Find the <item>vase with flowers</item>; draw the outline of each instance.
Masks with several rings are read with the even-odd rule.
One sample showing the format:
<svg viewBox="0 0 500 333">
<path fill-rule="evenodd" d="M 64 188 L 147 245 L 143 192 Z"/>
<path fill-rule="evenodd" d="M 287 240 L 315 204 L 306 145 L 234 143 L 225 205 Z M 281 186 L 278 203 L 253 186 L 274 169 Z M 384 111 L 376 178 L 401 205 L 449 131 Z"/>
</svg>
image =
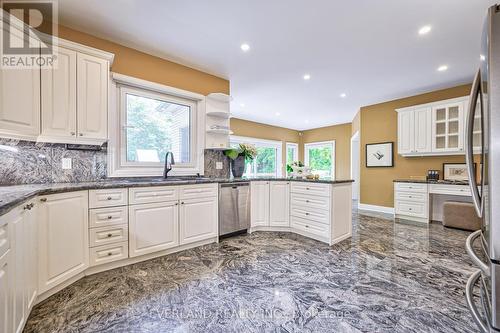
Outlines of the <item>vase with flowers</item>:
<svg viewBox="0 0 500 333">
<path fill-rule="evenodd" d="M 231 170 L 234 178 L 241 178 L 245 170 L 246 162 L 251 162 L 257 155 L 257 151 L 254 145 L 242 143 L 236 148 L 229 149 L 224 151 L 224 154 L 231 159 Z"/>
</svg>

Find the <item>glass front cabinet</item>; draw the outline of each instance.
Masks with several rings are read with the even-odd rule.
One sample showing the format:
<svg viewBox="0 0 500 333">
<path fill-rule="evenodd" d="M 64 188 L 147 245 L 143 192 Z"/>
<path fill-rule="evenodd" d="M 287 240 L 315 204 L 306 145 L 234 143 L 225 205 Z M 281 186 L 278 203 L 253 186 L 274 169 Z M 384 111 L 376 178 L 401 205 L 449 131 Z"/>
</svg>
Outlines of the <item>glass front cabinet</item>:
<svg viewBox="0 0 500 333">
<path fill-rule="evenodd" d="M 446 152 L 453 151 L 457 152 L 464 151 L 464 103 L 463 101 L 442 105 L 432 107 L 432 152 Z"/>
</svg>

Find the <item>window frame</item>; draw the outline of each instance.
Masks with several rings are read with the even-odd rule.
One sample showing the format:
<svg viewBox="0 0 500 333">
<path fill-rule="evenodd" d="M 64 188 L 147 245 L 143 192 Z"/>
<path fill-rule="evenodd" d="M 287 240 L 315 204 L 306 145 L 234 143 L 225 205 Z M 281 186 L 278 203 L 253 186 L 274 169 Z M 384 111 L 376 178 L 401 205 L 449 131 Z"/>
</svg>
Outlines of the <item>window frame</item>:
<svg viewBox="0 0 500 333">
<path fill-rule="evenodd" d="M 243 143 L 253 144 L 257 148 L 261 147 L 268 148 L 272 148 L 276 149 L 276 161 L 275 163 L 276 167 L 276 171 L 274 177 L 282 177 L 282 173 L 283 165 L 282 161 L 283 147 L 282 141 L 261 139 L 259 138 L 230 135 L 230 145 L 234 143 L 238 144 Z M 262 174 L 260 176 L 254 172 L 251 174 L 245 173 L 244 176 L 249 177 L 269 177 L 269 174 Z M 256 164 L 255 159 L 252 163 Z M 253 170 L 257 169 L 254 166 Z"/>
<path fill-rule="evenodd" d="M 108 126 L 109 139 L 108 144 L 108 177 L 142 177 L 163 176 L 164 166 L 162 162 L 132 162 L 126 160 L 126 94 L 128 93 L 138 96 L 189 106 L 190 110 L 190 163 L 175 163 L 169 175 L 182 176 L 204 174 L 204 159 L 205 133 L 204 129 L 205 123 L 205 96 L 187 91 L 115 73 L 112 73 L 112 79 L 110 83 L 110 100 Z"/>
<path fill-rule="evenodd" d="M 328 145 L 332 145 L 332 157 L 331 155 L 332 160 L 331 175 L 332 180 L 335 180 L 336 178 L 335 172 L 336 168 L 335 169 L 336 161 L 336 145 L 335 140 L 330 140 L 332 141 L 324 141 L 305 143 L 304 146 L 304 164 L 309 167 L 309 150 L 312 148 Z"/>
<path fill-rule="evenodd" d="M 285 147 L 285 171 L 288 175 L 288 173 L 286 170 L 286 166 L 288 163 L 288 149 L 290 148 L 294 150 L 293 157 L 293 161 L 291 162 L 298 161 L 299 159 L 299 145 L 298 143 L 290 142 L 286 142 Z"/>
</svg>

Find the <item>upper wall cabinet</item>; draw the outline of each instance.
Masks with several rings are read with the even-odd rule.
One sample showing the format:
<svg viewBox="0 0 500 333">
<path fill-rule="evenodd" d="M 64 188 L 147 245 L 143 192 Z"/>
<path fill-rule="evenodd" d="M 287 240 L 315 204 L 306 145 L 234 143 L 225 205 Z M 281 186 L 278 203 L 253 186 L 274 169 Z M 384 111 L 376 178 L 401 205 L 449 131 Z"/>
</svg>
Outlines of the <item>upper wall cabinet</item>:
<svg viewBox="0 0 500 333">
<path fill-rule="evenodd" d="M 10 138 L 35 141 L 38 136 L 40 131 L 40 68 L 32 69 L 0 69 L 0 137 L 6 137 Z M 22 43 L 21 35 L 14 34 L 10 36 L 18 43 Z"/>
<path fill-rule="evenodd" d="M 399 109 L 395 110 L 398 114 L 398 154 L 405 156 L 442 155 L 457 155 L 464 154 L 464 140 L 465 136 L 464 127 L 466 115 L 465 109 L 468 102 L 468 97 L 463 97 Z"/>
<path fill-rule="evenodd" d="M 41 134 L 37 141 L 63 143 L 96 144 L 100 145 L 107 140 L 108 91 L 109 69 L 112 56 L 108 53 L 60 40 L 58 50 L 58 64 L 52 69 L 42 69 L 41 80 L 41 93 L 42 109 Z"/>
</svg>

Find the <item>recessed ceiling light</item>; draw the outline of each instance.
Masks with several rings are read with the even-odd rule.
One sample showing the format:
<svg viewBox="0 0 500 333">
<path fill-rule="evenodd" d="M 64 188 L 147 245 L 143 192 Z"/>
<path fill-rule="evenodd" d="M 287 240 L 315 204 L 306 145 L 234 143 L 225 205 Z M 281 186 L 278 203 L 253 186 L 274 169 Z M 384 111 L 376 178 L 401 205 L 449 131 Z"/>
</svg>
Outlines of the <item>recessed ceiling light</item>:
<svg viewBox="0 0 500 333">
<path fill-rule="evenodd" d="M 281 114 L 278 112 L 275 113 L 276 116 L 280 116 Z"/>
<path fill-rule="evenodd" d="M 250 50 L 250 48 L 249 44 L 245 43 L 243 43 L 240 47 L 242 51 L 246 52 Z"/>
<path fill-rule="evenodd" d="M 418 32 L 420 36 L 421 35 L 424 35 L 428 33 L 432 30 L 432 27 L 430 25 L 426 25 L 426 26 L 421 27 Z"/>
<path fill-rule="evenodd" d="M 311 76 L 310 74 L 304 74 L 303 79 L 306 80 L 310 80 Z"/>
<path fill-rule="evenodd" d="M 245 106 L 245 104 L 244 103 L 240 103 L 240 107 L 244 108 Z"/>
<path fill-rule="evenodd" d="M 345 98 L 347 96 L 346 93 L 341 93 L 340 96 L 341 98 Z"/>
<path fill-rule="evenodd" d="M 305 123 L 308 124 L 309 122 L 309 120 L 305 120 Z"/>
<path fill-rule="evenodd" d="M 442 65 L 438 67 L 437 70 L 438 71 L 442 72 L 447 70 L 448 68 L 448 66 L 446 65 Z"/>
</svg>

